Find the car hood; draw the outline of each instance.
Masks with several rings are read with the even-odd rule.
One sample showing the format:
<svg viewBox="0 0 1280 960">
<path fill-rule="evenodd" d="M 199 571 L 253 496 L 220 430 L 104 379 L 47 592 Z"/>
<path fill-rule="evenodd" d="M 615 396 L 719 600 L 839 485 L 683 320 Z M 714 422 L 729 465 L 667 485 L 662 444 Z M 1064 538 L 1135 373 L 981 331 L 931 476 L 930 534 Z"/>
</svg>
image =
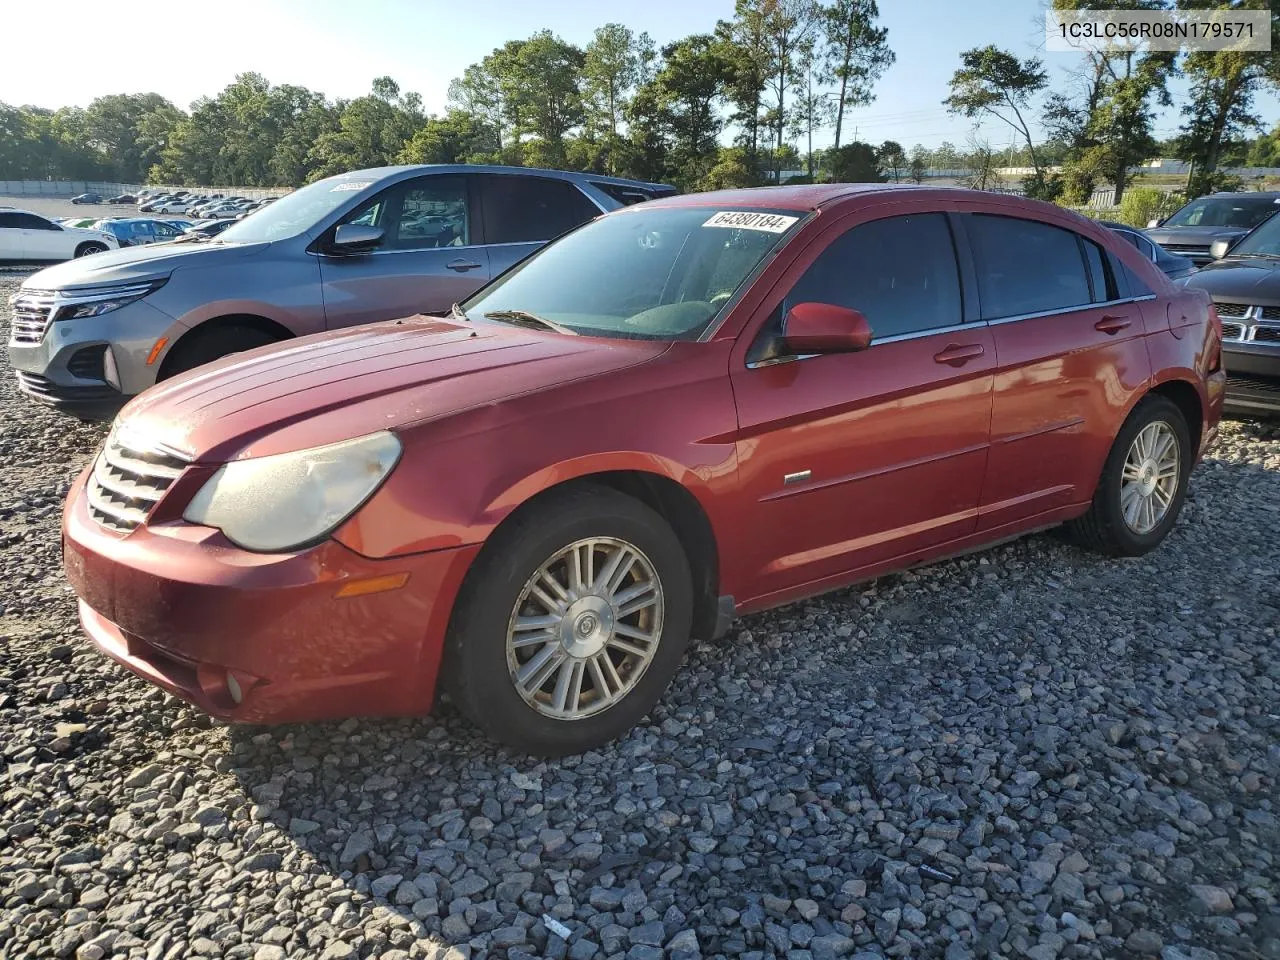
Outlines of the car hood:
<svg viewBox="0 0 1280 960">
<path fill-rule="evenodd" d="M 1175 226 L 1148 229 L 1144 232 L 1152 240 L 1163 245 L 1167 243 L 1208 246 L 1217 239 L 1233 239 L 1249 232 L 1246 228 L 1215 226 Z"/>
<path fill-rule="evenodd" d="M 1280 302 L 1280 261 L 1262 260 L 1237 260 L 1228 259 L 1210 262 L 1185 281 L 1186 286 L 1204 289 L 1217 301 L 1270 305 Z"/>
<path fill-rule="evenodd" d="M 22 284 L 26 289 L 62 290 L 141 281 L 163 277 L 188 263 L 209 266 L 221 259 L 232 261 L 251 256 L 269 244 L 220 244 L 192 243 L 179 245 L 157 244 L 122 248 L 63 262 L 35 273 Z"/>
<path fill-rule="evenodd" d="M 220 462 L 236 456 L 259 456 L 323 444 L 436 419 L 648 361 L 668 350 L 669 343 L 570 336 L 499 324 L 476 324 L 420 316 L 309 336 L 234 355 L 166 381 L 144 392 L 127 405 L 117 421 L 148 441 L 180 450 L 200 462 Z"/>
</svg>

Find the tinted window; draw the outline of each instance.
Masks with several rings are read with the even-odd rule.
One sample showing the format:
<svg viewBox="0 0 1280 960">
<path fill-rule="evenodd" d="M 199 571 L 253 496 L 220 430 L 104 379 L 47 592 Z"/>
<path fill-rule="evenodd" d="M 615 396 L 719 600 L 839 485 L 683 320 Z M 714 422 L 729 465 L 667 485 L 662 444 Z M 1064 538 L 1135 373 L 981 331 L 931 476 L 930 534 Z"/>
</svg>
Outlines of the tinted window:
<svg viewBox="0 0 1280 960">
<path fill-rule="evenodd" d="M 21 227 L 20 219 L 20 214 L 0 212 L 0 228 L 11 228 L 16 229 Z"/>
<path fill-rule="evenodd" d="M 1221 197 L 1202 197 L 1192 201 L 1165 220 L 1164 226 L 1203 226 L 1254 227 L 1280 209 L 1280 201 L 1270 197 L 1250 197 L 1244 195 Z"/>
<path fill-rule="evenodd" d="M 982 313 L 985 320 L 1062 309 L 1090 303 L 1091 297 L 1087 275 L 1075 234 L 1067 230 L 1034 221 L 1002 216 L 974 214 L 968 217 L 968 228 L 977 271 Z"/>
<path fill-rule="evenodd" d="M 459 176 L 437 176 L 410 182 L 402 195 L 394 228 L 387 231 L 390 244 L 401 248 L 418 249 L 465 245 L 471 242 L 466 178 Z"/>
<path fill-rule="evenodd" d="M 1102 248 L 1092 241 L 1082 238 L 1081 242 L 1084 248 L 1093 293 L 1092 298 L 1094 302 L 1102 302 L 1117 299 L 1116 286 L 1105 263 L 1105 258 Z"/>
<path fill-rule="evenodd" d="M 574 185 L 566 181 L 532 177 L 492 175 L 481 177 L 483 195 L 486 243 L 532 242 L 549 240 L 597 216 L 600 212 Z"/>
<path fill-rule="evenodd" d="M 857 309 L 867 317 L 876 339 L 959 324 L 963 318 L 956 253 L 945 215 L 930 213 L 877 220 L 854 227 L 830 244 L 808 269 L 788 295 L 784 307 L 810 301 L 830 303 Z"/>
</svg>

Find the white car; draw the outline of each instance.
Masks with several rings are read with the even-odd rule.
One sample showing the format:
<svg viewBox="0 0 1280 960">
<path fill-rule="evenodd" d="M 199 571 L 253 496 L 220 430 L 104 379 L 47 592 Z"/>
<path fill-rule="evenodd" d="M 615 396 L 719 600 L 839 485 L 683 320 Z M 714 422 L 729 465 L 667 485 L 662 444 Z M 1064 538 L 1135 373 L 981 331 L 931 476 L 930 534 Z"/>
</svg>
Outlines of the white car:
<svg viewBox="0 0 1280 960">
<path fill-rule="evenodd" d="M 247 211 L 242 206 L 231 204 L 223 204 L 218 206 L 202 210 L 202 216 L 208 219 L 215 219 L 234 218 Z"/>
<path fill-rule="evenodd" d="M 93 229 L 67 227 L 35 213 L 9 207 L 0 207 L 0 261 L 62 261 L 118 248 L 118 242 L 111 234 Z"/>
<path fill-rule="evenodd" d="M 172 214 L 185 213 L 192 207 L 196 205 L 195 202 L 185 199 L 174 199 L 165 202 L 157 206 L 154 212 L 166 214 Z"/>
</svg>

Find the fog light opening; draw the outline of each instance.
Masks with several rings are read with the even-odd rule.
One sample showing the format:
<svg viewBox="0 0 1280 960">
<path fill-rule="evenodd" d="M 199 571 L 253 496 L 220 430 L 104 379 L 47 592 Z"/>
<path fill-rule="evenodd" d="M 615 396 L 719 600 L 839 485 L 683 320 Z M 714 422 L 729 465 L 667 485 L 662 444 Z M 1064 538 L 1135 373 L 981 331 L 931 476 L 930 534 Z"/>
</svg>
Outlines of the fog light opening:
<svg viewBox="0 0 1280 960">
<path fill-rule="evenodd" d="M 243 691 L 238 680 L 229 670 L 226 675 L 226 684 L 229 695 L 234 703 L 239 704 L 243 702 Z"/>
<path fill-rule="evenodd" d="M 115 389 L 120 390 L 121 386 L 117 364 L 111 347 L 108 345 L 104 353 L 103 363 L 104 375 L 105 380 Z"/>
</svg>

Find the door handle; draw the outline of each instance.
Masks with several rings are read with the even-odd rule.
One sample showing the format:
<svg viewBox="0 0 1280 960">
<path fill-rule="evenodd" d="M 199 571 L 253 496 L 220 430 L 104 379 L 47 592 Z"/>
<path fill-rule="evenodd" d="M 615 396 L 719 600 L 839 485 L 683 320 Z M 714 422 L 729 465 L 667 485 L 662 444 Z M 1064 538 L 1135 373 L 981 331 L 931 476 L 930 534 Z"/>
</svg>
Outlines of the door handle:
<svg viewBox="0 0 1280 960">
<path fill-rule="evenodd" d="M 947 364 L 958 367 L 966 363 L 970 360 L 985 355 L 985 348 L 980 344 L 949 344 L 945 349 L 934 355 L 935 362 Z"/>
<path fill-rule="evenodd" d="M 1094 324 L 1096 329 L 1109 335 L 1113 335 L 1130 326 L 1132 321 L 1126 317 L 1105 315 Z"/>
<path fill-rule="evenodd" d="M 482 267 L 480 263 L 460 258 L 448 262 L 447 268 L 458 272 L 464 272 Z"/>
</svg>

